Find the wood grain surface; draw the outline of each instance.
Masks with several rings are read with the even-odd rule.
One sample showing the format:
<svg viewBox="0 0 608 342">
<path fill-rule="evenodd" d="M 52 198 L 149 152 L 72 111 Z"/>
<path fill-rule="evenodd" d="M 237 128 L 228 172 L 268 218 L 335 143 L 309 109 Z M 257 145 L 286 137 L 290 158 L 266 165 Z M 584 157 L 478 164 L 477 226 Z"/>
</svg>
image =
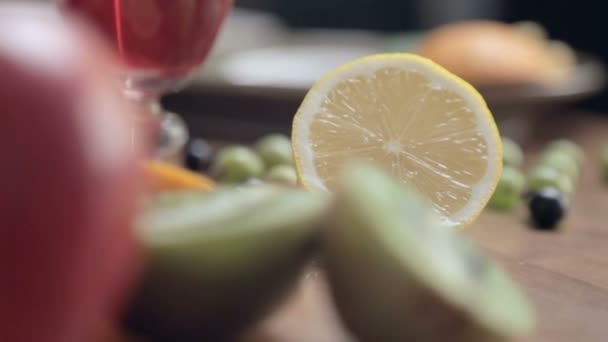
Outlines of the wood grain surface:
<svg viewBox="0 0 608 342">
<path fill-rule="evenodd" d="M 514 212 L 502 213 L 486 210 L 479 219 L 465 234 L 479 245 L 502 265 L 522 287 L 531 300 L 537 312 L 539 323 L 534 334 L 518 342 L 608 342 L 608 224 L 608 185 L 601 181 L 599 165 L 599 153 L 602 145 L 608 144 L 608 115 L 569 112 L 564 115 L 556 115 L 534 127 L 530 127 L 535 137 L 531 144 L 525 147 L 528 165 L 534 162 L 534 156 L 551 139 L 564 137 L 572 139 L 584 147 L 587 158 L 568 216 L 558 231 L 550 232 L 537 231 L 529 228 L 527 211 L 523 207 Z M 266 320 L 252 329 L 242 338 L 242 342 L 357 342 L 343 327 L 335 310 L 322 271 L 309 270 L 303 278 L 300 285 L 278 310 Z M 99 341 L 127 341 L 120 336 L 104 337 Z"/>
<path fill-rule="evenodd" d="M 578 113 L 570 114 L 540 124 L 538 128 L 535 142 L 526 148 L 530 163 L 533 157 L 548 139 L 568 136 L 584 146 L 587 158 L 582 178 L 572 202 L 570 213 L 558 231 L 552 232 L 535 231 L 530 228 L 525 208 L 512 213 L 498 213 L 487 210 L 466 234 L 480 245 L 506 269 L 521 285 L 532 301 L 539 316 L 539 323 L 534 335 L 524 340 L 537 342 L 608 341 L 608 225 L 608 187 L 600 181 L 598 156 L 601 145 L 608 142 L 608 117 Z M 251 342 L 347 342 L 356 341 L 343 328 L 335 311 L 332 306 L 323 275 L 317 272 L 309 274 L 304 278 L 300 287 L 278 312 L 248 334 L 244 341 Z"/>
</svg>

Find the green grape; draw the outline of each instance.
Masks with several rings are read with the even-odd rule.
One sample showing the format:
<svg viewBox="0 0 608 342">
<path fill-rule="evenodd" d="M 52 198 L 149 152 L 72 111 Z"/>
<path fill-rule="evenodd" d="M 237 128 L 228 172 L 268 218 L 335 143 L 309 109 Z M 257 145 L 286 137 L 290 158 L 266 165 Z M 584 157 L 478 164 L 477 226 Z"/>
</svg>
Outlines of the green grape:
<svg viewBox="0 0 608 342">
<path fill-rule="evenodd" d="M 253 178 L 260 177 L 264 170 L 264 163 L 260 157 L 253 151 L 247 147 L 239 146 L 232 146 L 223 149 L 219 152 L 212 165 L 210 173 L 222 183 L 228 183 L 233 184 L 240 183 L 248 179 Z"/>
<path fill-rule="evenodd" d="M 553 149 L 543 154 L 540 158 L 538 164 L 540 166 L 545 166 L 555 168 L 555 169 L 571 178 L 574 182 L 577 180 L 580 172 L 578 163 L 575 158 L 571 155 L 562 150 Z"/>
<path fill-rule="evenodd" d="M 528 177 L 528 187 L 534 191 L 538 191 L 546 187 L 553 187 L 565 195 L 570 195 L 574 189 L 573 183 L 570 177 L 554 168 L 549 166 L 543 166 L 541 165 L 532 170 Z"/>
<path fill-rule="evenodd" d="M 256 143 L 255 149 L 266 165 L 267 170 L 275 166 L 280 165 L 293 165 L 293 157 L 291 143 L 290 139 L 286 136 L 281 134 L 271 134 L 263 138 Z"/>
<path fill-rule="evenodd" d="M 264 179 L 269 182 L 282 184 L 289 185 L 297 185 L 297 174 L 294 168 L 290 166 L 286 165 L 279 165 L 272 168 L 266 175 Z"/>
<path fill-rule="evenodd" d="M 520 202 L 525 186 L 525 178 L 520 171 L 513 167 L 505 166 L 497 187 L 489 203 L 489 206 L 494 209 L 509 210 L 515 207 Z"/>
<path fill-rule="evenodd" d="M 503 163 L 505 166 L 520 167 L 522 164 L 524 159 L 524 155 L 522 150 L 520 146 L 512 140 L 510 138 L 502 137 L 503 151 Z"/>
<path fill-rule="evenodd" d="M 579 165 L 583 164 L 585 157 L 584 152 L 580 146 L 573 142 L 569 140 L 565 139 L 559 139 L 551 142 L 547 148 L 547 151 L 555 151 L 553 150 L 561 151 L 569 155 L 574 158 Z"/>
</svg>

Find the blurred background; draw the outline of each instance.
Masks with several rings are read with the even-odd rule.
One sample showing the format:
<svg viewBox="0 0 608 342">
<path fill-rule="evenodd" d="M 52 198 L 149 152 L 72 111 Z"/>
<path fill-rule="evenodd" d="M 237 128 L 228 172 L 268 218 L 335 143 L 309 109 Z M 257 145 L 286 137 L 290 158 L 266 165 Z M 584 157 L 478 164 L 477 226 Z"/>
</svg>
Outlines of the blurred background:
<svg viewBox="0 0 608 342">
<path fill-rule="evenodd" d="M 514 23 L 525 21 L 539 24 L 548 40 L 565 43 L 577 54 L 579 65 L 572 80 L 558 87 L 538 87 L 481 89 L 493 110 L 502 122 L 515 114 L 539 116 L 540 112 L 561 110 L 572 107 L 606 113 L 608 106 L 608 94 L 604 86 L 604 64 L 608 58 L 608 46 L 602 42 L 601 33 L 608 27 L 601 0 L 585 0 L 576 1 L 554 0 L 527 1 L 523 0 L 312 0 L 303 1 L 281 0 L 235 0 L 235 8 L 224 26 L 211 57 L 186 91 L 168 96 L 165 105 L 181 113 L 193 124 L 194 134 L 215 137 L 216 123 L 221 126 L 228 121 L 235 134 L 232 138 L 251 138 L 260 134 L 260 130 L 288 130 L 291 119 L 305 92 L 319 76 L 338 65 L 371 53 L 399 51 L 412 51 L 427 31 L 449 23 L 475 19 L 482 19 Z M 255 118 L 243 110 L 253 105 L 264 107 L 263 113 L 256 113 Z M 511 123 L 502 123 L 508 131 Z M 521 118 L 516 126 L 522 128 Z"/>
<path fill-rule="evenodd" d="M 445 24 L 473 19 L 485 19 L 509 23 L 532 22 L 545 31 L 545 39 L 564 43 L 577 58 L 572 77 L 558 86 L 540 86 L 536 85 L 480 87 L 504 131 L 522 142 L 532 133 L 528 127 L 532 121 L 547 118 L 540 115 L 570 108 L 579 108 L 589 111 L 605 112 L 608 107 L 607 93 L 604 88 L 604 63 L 608 57 L 608 47 L 601 42 L 600 34 L 607 26 L 600 1 L 584 0 L 579 1 L 469 0 L 312 0 L 302 1 L 280 0 L 236 0 L 236 7 L 226 23 L 210 58 L 187 90 L 165 97 L 165 106 L 184 115 L 195 135 L 219 138 L 249 140 L 271 131 L 289 132 L 292 117 L 307 89 L 325 72 L 341 64 L 362 56 L 378 52 L 413 51 L 428 31 Z M 232 131 L 232 136 L 216 136 L 218 132 Z M 259 108 L 254 115 L 251 108 Z"/>
<path fill-rule="evenodd" d="M 298 28 L 330 28 L 371 30 L 386 32 L 415 31 L 433 28 L 440 25 L 455 21 L 471 19 L 491 19 L 512 22 L 526 20 L 533 20 L 543 25 L 552 38 L 566 41 L 577 49 L 595 54 L 605 59 L 608 55 L 608 47 L 599 41 L 600 35 L 608 25 L 605 19 L 603 2 L 598 0 L 583 0 L 579 1 L 557 0 L 553 1 L 543 0 L 536 1 L 514 0 L 455 0 L 451 1 L 431 0 L 325 0 L 294 1 L 284 0 L 236 0 L 238 7 L 266 11 L 274 14 L 289 27 Z M 608 104 L 604 100 L 602 109 Z"/>
</svg>

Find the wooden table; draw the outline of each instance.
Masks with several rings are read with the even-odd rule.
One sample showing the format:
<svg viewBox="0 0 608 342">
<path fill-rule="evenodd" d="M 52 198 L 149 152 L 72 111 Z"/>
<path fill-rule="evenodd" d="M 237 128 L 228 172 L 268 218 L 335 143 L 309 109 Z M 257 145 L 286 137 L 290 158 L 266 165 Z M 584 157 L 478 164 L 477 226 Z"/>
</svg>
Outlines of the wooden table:
<svg viewBox="0 0 608 342">
<path fill-rule="evenodd" d="M 568 218 L 557 232 L 542 232 L 531 230 L 527 224 L 527 212 L 523 209 L 513 213 L 498 213 L 487 210 L 466 234 L 481 245 L 487 252 L 501 263 L 523 287 L 536 307 L 539 318 L 539 324 L 535 334 L 525 341 L 569 342 L 578 341 L 608 341 L 608 224 L 608 186 L 601 185 L 598 167 L 598 155 L 601 145 L 608 142 L 608 118 L 583 114 L 570 115 L 566 117 L 558 117 L 543 124 L 538 131 L 538 139 L 525 149 L 532 155 L 549 139 L 555 137 L 569 137 L 583 145 L 588 157 Z M 334 310 L 322 274 L 316 274 L 304 279 L 300 288 L 276 314 L 258 327 L 244 340 L 255 342 L 344 342 L 353 341 L 342 327 Z"/>
</svg>

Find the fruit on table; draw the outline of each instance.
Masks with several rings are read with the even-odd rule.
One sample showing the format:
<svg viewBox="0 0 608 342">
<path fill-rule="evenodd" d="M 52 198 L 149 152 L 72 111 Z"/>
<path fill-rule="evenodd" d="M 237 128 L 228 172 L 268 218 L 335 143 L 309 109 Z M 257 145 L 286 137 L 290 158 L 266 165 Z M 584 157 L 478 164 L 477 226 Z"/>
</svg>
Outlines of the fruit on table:
<svg viewBox="0 0 608 342">
<path fill-rule="evenodd" d="M 575 63 L 565 64 L 563 50 L 552 49 L 550 42 L 530 34 L 525 34 L 511 25 L 502 22 L 482 20 L 473 20 L 447 24 L 432 31 L 424 37 L 417 48 L 416 52 L 434 61 L 468 81 L 476 85 L 494 85 L 540 83 L 545 84 L 561 83 L 569 79 L 574 69 Z"/>
<path fill-rule="evenodd" d="M 504 166 L 501 178 L 495 191 L 489 203 L 490 208 L 505 210 L 513 209 L 521 200 L 521 198 L 525 189 L 525 178 L 521 172 L 515 168 L 508 166 Z"/>
<path fill-rule="evenodd" d="M 554 168 L 549 166 L 542 166 L 542 165 L 533 169 L 528 176 L 527 183 L 528 181 L 528 188 L 534 192 L 546 187 L 553 187 L 565 195 L 570 195 L 574 190 L 574 186 L 573 182 L 569 176 L 560 172 Z"/>
<path fill-rule="evenodd" d="M 210 167 L 213 157 L 213 149 L 207 141 L 199 138 L 195 138 L 190 141 L 186 147 L 185 164 L 188 169 L 194 171 L 206 171 Z"/>
<path fill-rule="evenodd" d="M 100 322 L 110 320 L 118 309 L 137 267 L 135 243 L 132 238 L 132 222 L 141 185 L 141 169 L 137 160 L 142 157 L 140 145 L 132 144 L 135 110 L 125 102 L 115 83 L 112 55 L 87 28 L 76 26 L 38 6 L 12 3 L 0 5 L 0 107 L 3 113 L 0 128 L 0 238 L 0 341 L 86 342 Z"/>
<path fill-rule="evenodd" d="M 365 166 L 351 168 L 340 177 L 335 205 L 329 216 L 323 239 L 324 255 L 332 292 L 343 320 L 361 342 L 446 341 L 466 342 L 504 340 L 528 334 L 534 326 L 534 314 L 527 300 L 514 283 L 494 262 L 482 254 L 456 231 L 443 228 L 438 217 L 425 200 L 375 168 Z"/>
<path fill-rule="evenodd" d="M 160 161 L 154 161 L 150 160 L 143 163 L 144 169 L 148 177 L 148 187 L 150 191 L 155 192 L 174 190 L 193 190 L 208 191 L 215 188 L 215 184 L 213 180 L 201 174 L 192 172 L 175 165 Z"/>
<path fill-rule="evenodd" d="M 524 155 L 523 151 L 519 145 L 511 139 L 506 137 L 502 137 L 503 151 L 503 165 L 518 168 L 522 166 L 524 159 Z"/>
<path fill-rule="evenodd" d="M 487 204 L 500 178 L 502 167 L 502 145 L 493 117 L 479 93 L 470 85 L 429 60 L 410 54 L 386 54 L 366 57 L 342 66 L 326 75 L 312 87 L 294 118 L 292 142 L 295 162 L 299 180 L 306 189 L 328 191 L 335 190 L 339 181 L 339 171 L 347 161 L 354 159 L 375 162 L 404 183 L 413 187 L 429 199 L 444 220 L 446 225 L 463 227 L 472 222 Z"/>
<path fill-rule="evenodd" d="M 554 229 L 566 214 L 567 208 L 567 201 L 560 191 L 554 188 L 549 187 L 543 188 L 533 194 L 529 203 L 529 208 L 534 226 L 540 229 Z"/>
<path fill-rule="evenodd" d="M 551 142 L 544 150 L 528 177 L 528 187 L 531 192 L 528 207 L 531 218 L 531 222 L 536 228 L 545 229 L 554 229 L 566 214 L 567 204 L 567 198 L 573 193 L 585 158 L 583 150 L 575 143 L 566 139 L 559 139 Z"/>
<path fill-rule="evenodd" d="M 555 150 L 563 152 L 569 155 L 577 161 L 580 166 L 584 163 L 585 157 L 583 149 L 578 145 L 570 140 L 564 139 L 559 139 L 551 142 L 547 148 L 547 151 L 553 151 Z"/>
<path fill-rule="evenodd" d="M 538 165 L 541 166 L 551 167 L 555 169 L 559 172 L 564 174 L 574 181 L 578 179 L 580 171 L 579 166 L 576 159 L 570 154 L 562 150 L 553 149 L 546 152 L 539 158 Z"/>
<path fill-rule="evenodd" d="M 315 238 L 329 203 L 324 195 L 270 185 L 260 185 L 253 187 L 229 187 L 208 193 L 192 192 L 178 192 L 162 194 L 152 200 L 139 224 L 138 235 L 148 256 L 146 269 L 124 320 L 126 329 L 144 337 L 162 341 L 206 341 L 225 340 L 265 314 L 277 303 L 297 278 L 315 247 Z"/>
<path fill-rule="evenodd" d="M 279 165 L 293 165 L 293 156 L 290 138 L 282 134 L 271 134 L 260 139 L 256 144 L 255 149 L 258 155 L 264 160 L 267 170 Z"/>
<path fill-rule="evenodd" d="M 267 182 L 296 186 L 298 181 L 297 176 L 295 169 L 291 166 L 285 165 L 278 165 L 269 170 L 264 178 Z"/>
<path fill-rule="evenodd" d="M 212 175 L 222 183 L 230 183 L 234 184 L 239 183 L 248 179 L 262 176 L 265 168 L 263 160 L 251 149 L 243 146 L 229 146 L 219 151 L 214 161 L 210 171 Z"/>
</svg>

